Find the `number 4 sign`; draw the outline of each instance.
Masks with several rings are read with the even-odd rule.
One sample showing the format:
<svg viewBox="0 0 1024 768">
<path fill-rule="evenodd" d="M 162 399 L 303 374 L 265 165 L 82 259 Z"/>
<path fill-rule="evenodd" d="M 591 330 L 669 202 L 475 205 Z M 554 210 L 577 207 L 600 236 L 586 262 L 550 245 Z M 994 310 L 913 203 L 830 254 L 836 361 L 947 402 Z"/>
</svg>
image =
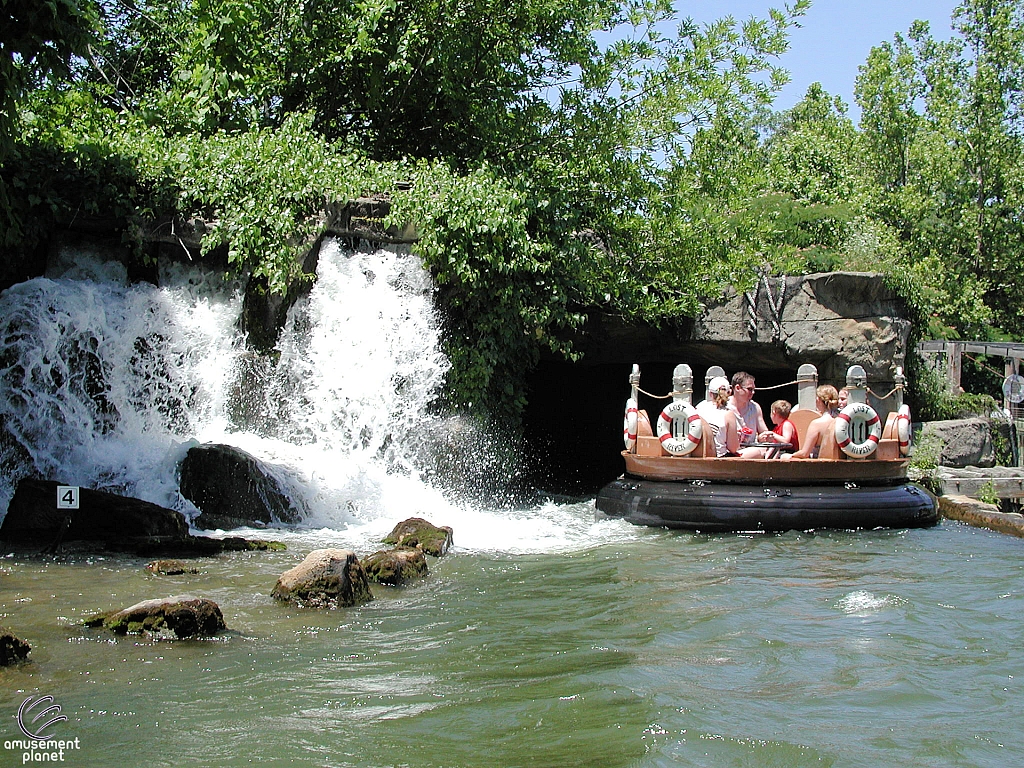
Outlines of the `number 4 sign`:
<svg viewBox="0 0 1024 768">
<path fill-rule="evenodd" d="M 75 486 L 63 486 L 57 485 L 57 509 L 79 509 L 79 487 Z"/>
</svg>

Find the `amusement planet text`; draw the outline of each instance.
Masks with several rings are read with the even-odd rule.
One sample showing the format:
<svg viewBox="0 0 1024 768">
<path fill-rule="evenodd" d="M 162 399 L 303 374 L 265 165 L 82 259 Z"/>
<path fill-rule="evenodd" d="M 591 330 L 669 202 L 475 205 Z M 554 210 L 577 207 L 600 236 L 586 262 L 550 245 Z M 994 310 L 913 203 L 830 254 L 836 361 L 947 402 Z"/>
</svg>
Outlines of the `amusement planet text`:
<svg viewBox="0 0 1024 768">
<path fill-rule="evenodd" d="M 21 765 L 34 763 L 53 762 L 64 762 L 66 758 L 66 752 L 81 749 L 80 741 L 77 737 L 72 740 L 52 740 L 22 739 L 6 740 L 3 745 L 7 751 L 21 752 Z"/>
</svg>

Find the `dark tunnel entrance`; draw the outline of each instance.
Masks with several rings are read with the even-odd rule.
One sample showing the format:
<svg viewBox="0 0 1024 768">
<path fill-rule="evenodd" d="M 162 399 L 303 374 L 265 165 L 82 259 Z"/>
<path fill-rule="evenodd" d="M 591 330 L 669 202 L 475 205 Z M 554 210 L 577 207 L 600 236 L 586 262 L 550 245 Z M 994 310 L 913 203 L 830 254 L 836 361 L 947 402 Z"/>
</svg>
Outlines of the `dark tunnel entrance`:
<svg viewBox="0 0 1024 768">
<path fill-rule="evenodd" d="M 631 393 L 628 379 L 633 362 L 590 365 L 545 361 L 540 363 L 529 378 L 529 401 L 524 417 L 524 433 L 537 487 L 546 492 L 576 496 L 592 495 L 623 472 L 623 420 L 626 401 Z M 636 360 L 641 372 L 640 389 L 653 395 L 665 396 L 672 391 L 672 373 L 677 364 L 685 362 L 693 369 L 695 403 L 703 398 L 705 374 L 708 367 L 717 363 L 709 359 L 692 358 L 673 362 Z M 797 385 L 766 389 L 794 381 L 797 370 L 771 370 L 751 368 L 746 370 L 754 376 L 759 389 L 755 396 L 767 419 L 771 403 L 782 398 L 796 404 Z M 667 400 L 640 394 L 639 407 L 647 410 L 653 425 Z M 729 378 L 737 371 L 723 364 Z"/>
</svg>

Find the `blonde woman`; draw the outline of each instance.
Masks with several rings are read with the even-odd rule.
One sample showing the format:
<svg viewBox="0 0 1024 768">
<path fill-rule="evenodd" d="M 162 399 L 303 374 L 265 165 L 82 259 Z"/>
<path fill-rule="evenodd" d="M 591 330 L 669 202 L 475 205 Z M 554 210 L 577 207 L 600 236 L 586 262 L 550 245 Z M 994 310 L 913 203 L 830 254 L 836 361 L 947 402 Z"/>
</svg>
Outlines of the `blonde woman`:
<svg viewBox="0 0 1024 768">
<path fill-rule="evenodd" d="M 728 406 L 730 388 L 727 380 L 723 377 L 716 377 L 711 380 L 709 387 L 709 399 L 703 401 L 696 406 L 698 412 L 712 429 L 717 457 L 734 457 L 739 455 L 740 443 L 738 420 L 735 413 Z"/>
<path fill-rule="evenodd" d="M 798 451 L 790 454 L 784 454 L 781 458 L 785 460 L 797 458 L 817 458 L 822 440 L 828 429 L 833 423 L 838 411 L 839 399 L 837 389 L 830 385 L 821 385 L 816 390 L 816 408 L 822 415 L 809 424 L 806 437 L 802 446 Z"/>
</svg>

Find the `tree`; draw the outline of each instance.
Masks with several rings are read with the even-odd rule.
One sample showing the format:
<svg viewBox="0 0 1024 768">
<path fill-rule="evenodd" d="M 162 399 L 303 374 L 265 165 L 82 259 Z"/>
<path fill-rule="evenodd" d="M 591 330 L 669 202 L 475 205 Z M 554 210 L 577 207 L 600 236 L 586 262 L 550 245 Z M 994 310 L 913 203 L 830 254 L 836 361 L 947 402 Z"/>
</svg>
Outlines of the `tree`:
<svg viewBox="0 0 1024 768">
<path fill-rule="evenodd" d="M 18 100 L 27 89 L 52 72 L 67 72 L 72 56 L 84 54 L 96 31 L 97 9 L 93 0 L 4 0 L 0 9 L 0 163 L 11 148 Z"/>
</svg>

